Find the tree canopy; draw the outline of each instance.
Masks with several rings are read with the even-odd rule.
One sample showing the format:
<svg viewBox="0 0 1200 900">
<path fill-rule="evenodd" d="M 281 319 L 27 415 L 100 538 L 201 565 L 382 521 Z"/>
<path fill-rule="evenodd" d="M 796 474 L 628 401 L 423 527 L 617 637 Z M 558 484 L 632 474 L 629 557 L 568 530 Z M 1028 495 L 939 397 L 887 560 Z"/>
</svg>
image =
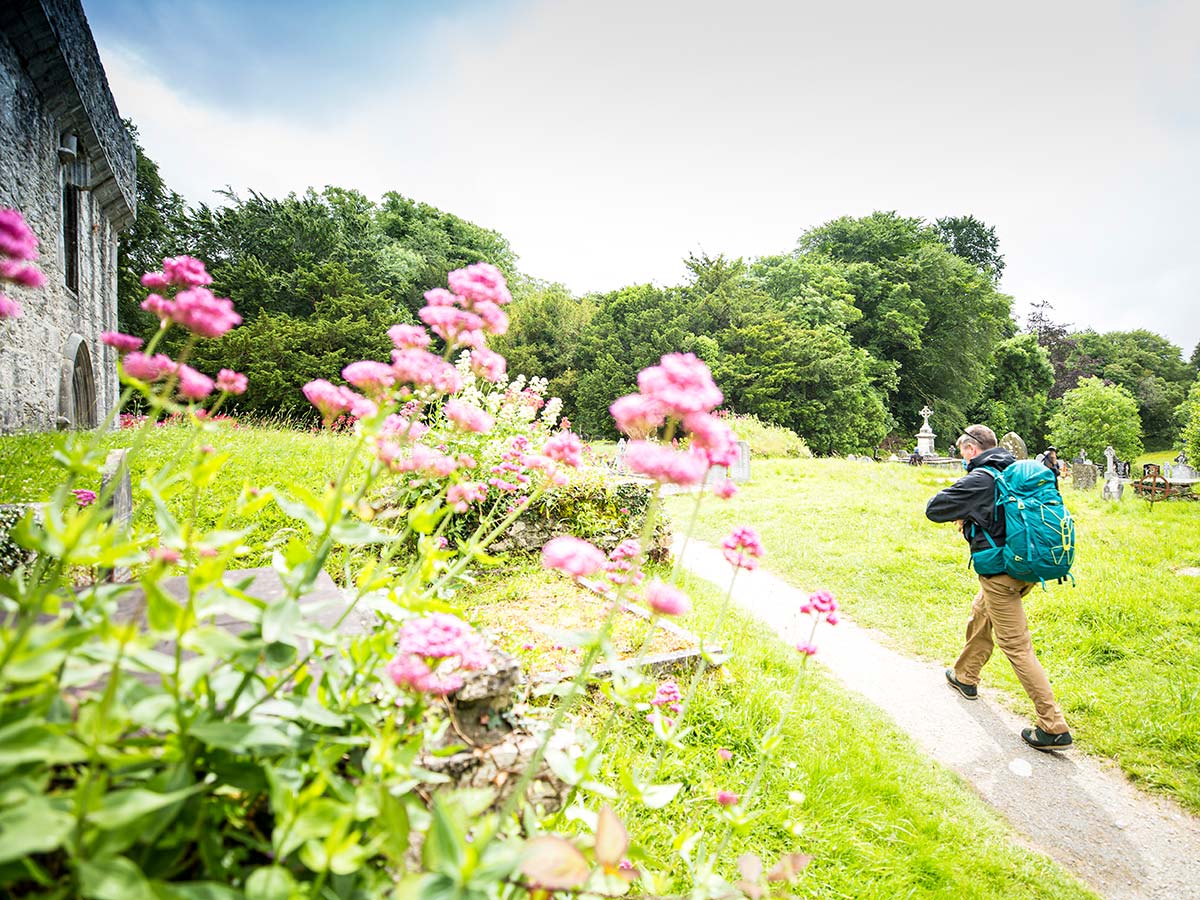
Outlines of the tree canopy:
<svg viewBox="0 0 1200 900">
<path fill-rule="evenodd" d="M 793 429 L 820 453 L 864 452 L 877 447 L 889 433 L 907 444 L 925 405 L 933 406 L 938 433 L 952 434 L 974 419 L 1041 444 L 1065 407 L 1064 398 L 1091 376 L 1120 387 L 1136 402 L 1140 433 L 1151 448 L 1170 447 L 1192 415 L 1184 397 L 1200 366 L 1200 345 L 1189 362 L 1169 339 L 1145 330 L 1097 333 L 1054 322 L 1050 303 L 1035 304 L 1023 334 L 1012 317 L 1012 299 L 997 289 L 1006 264 L 995 229 L 971 215 L 946 216 L 932 222 L 887 211 L 832 220 L 803 232 L 792 251 L 747 259 L 693 254 L 684 261 L 689 277 L 679 285 L 634 285 L 582 297 L 519 272 L 515 254 L 504 235 L 393 191 L 376 202 L 356 191 L 333 187 L 280 197 L 225 193 L 223 205 L 188 208 L 138 147 L 139 218 L 119 247 L 119 318 L 122 329 L 147 336 L 158 322 L 140 309 L 142 272 L 158 268 L 163 257 L 187 252 L 204 260 L 214 278 L 213 291 L 233 297 L 245 323 L 220 342 L 199 342 L 192 358 L 208 369 L 231 368 L 247 373 L 256 389 L 235 401 L 235 412 L 312 417 L 299 389 L 309 379 L 332 376 L 355 359 L 387 358 L 386 328 L 413 320 L 427 289 L 444 283 L 447 271 L 482 260 L 501 267 L 513 288 L 509 331 L 494 342 L 514 373 L 543 376 L 583 435 L 615 436 L 607 408 L 613 398 L 634 389 L 637 372 L 669 352 L 694 352 L 713 368 L 730 409 Z"/>
</svg>

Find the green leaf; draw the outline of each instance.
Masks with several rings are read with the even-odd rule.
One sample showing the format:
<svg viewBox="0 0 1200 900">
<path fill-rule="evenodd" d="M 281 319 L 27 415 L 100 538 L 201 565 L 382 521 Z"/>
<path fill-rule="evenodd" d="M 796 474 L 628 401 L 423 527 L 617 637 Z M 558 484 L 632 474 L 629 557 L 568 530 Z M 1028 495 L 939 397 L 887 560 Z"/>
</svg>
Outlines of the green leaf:
<svg viewBox="0 0 1200 900">
<path fill-rule="evenodd" d="M 341 519 L 335 523 L 331 531 L 331 535 L 336 542 L 350 546 L 358 546 L 379 543 L 385 543 L 391 540 L 393 536 L 363 521 L 355 519 Z"/>
<path fill-rule="evenodd" d="M 61 809 L 45 796 L 34 795 L 0 813 L 0 865 L 36 853 L 45 853 L 56 849 L 69 835 L 74 825 L 74 819 L 65 808 Z"/>
<path fill-rule="evenodd" d="M 192 727 L 191 734 L 206 745 L 236 752 L 245 752 L 253 750 L 268 750 L 292 747 L 292 742 L 283 732 L 272 726 L 260 723 L 228 722 L 205 722 Z"/>
<path fill-rule="evenodd" d="M 651 809 L 658 809 L 664 807 L 672 801 L 682 788 L 682 783 L 674 783 L 672 784 L 658 784 L 645 786 L 642 792 L 642 804 Z"/>
<path fill-rule="evenodd" d="M 179 882 L 167 883 L 159 881 L 152 882 L 156 897 L 160 900 L 243 900 L 243 894 L 229 887 L 218 883 L 205 881 L 191 882 Z"/>
<path fill-rule="evenodd" d="M 82 896 L 91 900 L 157 900 L 153 890 L 142 872 L 132 861 L 121 855 L 97 860 L 80 860 L 77 864 Z"/>
<path fill-rule="evenodd" d="M 262 638 L 269 643 L 291 643 L 294 638 L 294 633 L 301 620 L 301 612 L 298 602 L 292 597 L 286 596 L 267 607 L 264 611 L 262 619 Z"/>
<path fill-rule="evenodd" d="M 465 836 L 459 833 L 440 796 L 435 795 L 431 810 L 431 821 L 422 850 L 422 857 L 425 866 L 428 870 L 448 875 L 458 875 L 461 871 L 466 855 Z"/>
<path fill-rule="evenodd" d="M 284 513 L 290 517 L 302 521 L 310 530 L 314 534 L 321 534 L 325 531 L 324 511 L 316 500 L 311 495 L 305 500 L 295 498 L 283 492 L 275 494 L 275 502 Z"/>
<path fill-rule="evenodd" d="M 143 482 L 143 486 L 149 495 L 154 507 L 156 521 L 161 541 L 171 545 L 178 545 L 182 542 L 181 532 L 177 521 L 166 505 L 159 493 L 148 482 Z"/>
<path fill-rule="evenodd" d="M 37 762 L 46 765 L 75 762 L 86 758 L 87 752 L 83 745 L 48 725 L 28 720 L 21 720 L 0 730 L 0 768 L 7 768 L 31 762 Z"/>
<path fill-rule="evenodd" d="M 289 870 L 281 866 L 266 866 L 254 870 L 245 881 L 245 900 L 288 900 L 298 888 L 294 878 Z"/>
<path fill-rule="evenodd" d="M 349 807 L 330 798 L 320 798 L 308 803 L 298 814 L 285 834 L 282 829 L 275 829 L 282 841 L 275 851 L 278 858 L 285 857 L 307 841 L 327 836 L 343 818 L 350 820 Z"/>
<path fill-rule="evenodd" d="M 88 814 L 87 819 L 90 823 L 103 830 L 112 830 L 131 823 L 148 814 L 173 804 L 204 789 L 206 784 L 200 783 L 178 790 L 166 793 L 160 793 L 140 788 L 111 791 L 105 795 L 100 807 Z"/>
</svg>

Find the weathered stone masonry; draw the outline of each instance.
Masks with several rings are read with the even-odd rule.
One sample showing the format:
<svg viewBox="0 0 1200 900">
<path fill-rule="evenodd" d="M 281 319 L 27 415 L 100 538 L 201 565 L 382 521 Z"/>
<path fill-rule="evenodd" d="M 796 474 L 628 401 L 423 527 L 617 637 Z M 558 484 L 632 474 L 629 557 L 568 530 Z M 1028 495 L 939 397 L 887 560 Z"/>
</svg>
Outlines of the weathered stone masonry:
<svg viewBox="0 0 1200 900">
<path fill-rule="evenodd" d="M 39 240 L 39 263 L 48 280 L 45 289 L 12 291 L 24 308 L 23 318 L 0 321 L 0 432 L 93 426 L 101 421 L 117 400 L 116 356 L 98 340 L 101 330 L 116 330 L 117 234 L 131 223 L 135 214 L 135 159 L 132 141 L 120 118 L 79 0 L 3 0 L 0 4 L 0 204 L 21 210 Z"/>
</svg>

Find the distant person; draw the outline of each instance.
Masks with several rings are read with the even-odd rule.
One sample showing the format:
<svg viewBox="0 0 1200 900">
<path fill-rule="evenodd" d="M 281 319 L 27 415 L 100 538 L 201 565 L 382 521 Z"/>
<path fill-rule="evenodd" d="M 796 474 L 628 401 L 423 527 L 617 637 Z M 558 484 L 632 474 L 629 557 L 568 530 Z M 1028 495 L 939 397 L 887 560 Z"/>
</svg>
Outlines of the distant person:
<svg viewBox="0 0 1200 900">
<path fill-rule="evenodd" d="M 1057 487 L 1058 479 L 1063 475 L 1063 465 L 1057 456 L 1057 450 L 1054 446 L 1049 446 L 1040 458 L 1041 463 L 1055 473 Z"/>
<path fill-rule="evenodd" d="M 1005 574 L 979 575 L 980 589 L 973 603 L 967 624 L 965 645 L 953 667 L 944 671 L 948 683 L 966 699 L 976 700 L 981 670 L 992 654 L 994 644 L 999 646 L 1010 662 L 1020 682 L 1035 705 L 1038 725 L 1020 732 L 1026 743 L 1038 750 L 1064 749 L 1074 742 L 1043 669 L 1034 652 L 1022 601 L 1033 585 Z M 927 505 L 926 516 L 934 522 L 957 522 L 973 553 L 991 548 L 985 533 L 999 546 L 1003 545 L 1006 533 L 1003 512 L 996 509 L 992 470 L 1002 471 L 1016 461 L 1008 450 L 998 447 L 994 432 L 985 425 L 970 425 L 956 443 L 968 474 L 933 497 Z"/>
</svg>

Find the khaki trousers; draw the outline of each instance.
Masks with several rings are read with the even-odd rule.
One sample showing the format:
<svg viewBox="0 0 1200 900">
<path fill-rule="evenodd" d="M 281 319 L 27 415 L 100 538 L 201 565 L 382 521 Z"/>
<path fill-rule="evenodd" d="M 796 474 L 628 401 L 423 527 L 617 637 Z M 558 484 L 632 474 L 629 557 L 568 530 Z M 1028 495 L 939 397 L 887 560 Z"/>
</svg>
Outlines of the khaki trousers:
<svg viewBox="0 0 1200 900">
<path fill-rule="evenodd" d="M 960 683 L 978 685 L 981 670 L 992 654 L 994 644 L 998 645 L 1010 662 L 1019 681 L 1034 704 L 1040 728 L 1047 733 L 1058 734 L 1069 730 L 1044 671 L 1035 654 L 1022 600 L 1033 586 L 1004 574 L 979 577 L 981 589 L 974 601 L 966 630 L 966 643 L 953 668 Z"/>
</svg>

